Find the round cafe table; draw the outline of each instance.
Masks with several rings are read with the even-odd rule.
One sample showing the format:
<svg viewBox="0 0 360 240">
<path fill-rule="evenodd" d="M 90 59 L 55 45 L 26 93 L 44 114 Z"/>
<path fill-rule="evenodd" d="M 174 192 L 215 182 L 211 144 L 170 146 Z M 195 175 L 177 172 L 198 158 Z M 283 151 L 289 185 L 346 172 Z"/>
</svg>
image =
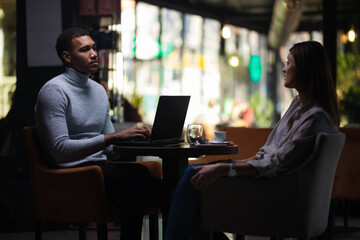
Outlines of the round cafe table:
<svg viewBox="0 0 360 240">
<path fill-rule="evenodd" d="M 206 155 L 226 155 L 235 154 L 239 151 L 237 146 L 221 146 L 217 145 L 211 146 L 212 145 L 200 146 L 191 146 L 186 143 L 162 146 L 113 146 L 122 154 L 132 156 L 156 156 L 162 158 L 162 173 L 164 185 L 165 196 L 165 200 L 161 210 L 162 210 L 163 226 L 163 232 L 165 232 L 172 195 L 183 172 L 188 165 L 188 158 L 195 158 Z"/>
</svg>

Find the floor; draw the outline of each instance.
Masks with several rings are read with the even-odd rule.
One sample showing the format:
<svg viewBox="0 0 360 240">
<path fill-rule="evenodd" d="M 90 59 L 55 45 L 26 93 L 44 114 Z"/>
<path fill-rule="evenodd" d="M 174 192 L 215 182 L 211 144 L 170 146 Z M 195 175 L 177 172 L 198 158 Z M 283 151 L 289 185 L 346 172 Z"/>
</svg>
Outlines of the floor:
<svg viewBox="0 0 360 240">
<path fill-rule="evenodd" d="M 349 218 L 349 226 L 347 229 L 340 227 L 342 224 L 342 219 L 338 218 L 336 220 L 336 226 L 333 238 L 333 240 L 360 240 L 360 219 L 356 218 Z M 43 239 L 46 240 L 78 240 L 78 233 L 76 229 L 69 229 L 71 230 L 54 231 L 50 231 L 44 232 Z M 30 240 L 34 239 L 34 232 L 21 232 L 19 233 L 0 233 L 0 240 Z M 108 235 L 109 240 L 119 240 L 120 232 L 119 228 L 109 228 Z M 148 228 L 148 220 L 145 216 L 144 223 L 143 240 L 149 240 L 149 235 L 147 230 Z M 87 232 L 87 240 L 96 240 L 96 230 L 90 228 Z M 245 240 L 267 240 L 270 238 L 251 236 L 245 236 Z M 232 234 L 226 234 L 232 240 L 234 239 Z M 161 229 L 161 224 L 159 224 L 159 225 Z"/>
</svg>

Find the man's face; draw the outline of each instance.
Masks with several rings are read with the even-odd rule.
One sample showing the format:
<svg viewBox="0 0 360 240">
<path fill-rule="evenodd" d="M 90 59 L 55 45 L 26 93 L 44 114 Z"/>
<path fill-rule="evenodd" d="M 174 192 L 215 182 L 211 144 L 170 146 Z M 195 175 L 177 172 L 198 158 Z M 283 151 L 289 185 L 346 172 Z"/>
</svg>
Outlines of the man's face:
<svg viewBox="0 0 360 240">
<path fill-rule="evenodd" d="M 82 73 L 87 73 L 87 74 L 96 72 L 98 69 L 98 57 L 96 49 L 96 45 L 90 36 L 87 35 L 72 39 L 72 49 L 69 51 L 64 51 L 62 55 L 68 66 Z"/>
</svg>

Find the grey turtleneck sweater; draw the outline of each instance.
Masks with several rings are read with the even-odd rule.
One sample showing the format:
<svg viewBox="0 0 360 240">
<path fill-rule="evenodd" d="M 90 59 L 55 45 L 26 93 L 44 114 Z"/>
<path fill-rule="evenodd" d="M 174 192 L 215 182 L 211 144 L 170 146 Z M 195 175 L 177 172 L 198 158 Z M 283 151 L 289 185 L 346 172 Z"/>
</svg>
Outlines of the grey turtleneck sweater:
<svg viewBox="0 0 360 240">
<path fill-rule="evenodd" d="M 111 146 L 105 148 L 104 138 L 103 134 L 114 132 L 114 128 L 109 117 L 109 106 L 107 94 L 102 86 L 89 78 L 88 74 L 82 74 L 71 68 L 67 68 L 63 74 L 57 76 L 46 83 L 41 89 L 39 93 L 35 109 L 36 113 L 36 122 L 38 135 L 50 163 L 54 164 L 61 167 L 72 167 L 85 162 L 96 161 L 103 161 L 117 157 Z"/>
</svg>

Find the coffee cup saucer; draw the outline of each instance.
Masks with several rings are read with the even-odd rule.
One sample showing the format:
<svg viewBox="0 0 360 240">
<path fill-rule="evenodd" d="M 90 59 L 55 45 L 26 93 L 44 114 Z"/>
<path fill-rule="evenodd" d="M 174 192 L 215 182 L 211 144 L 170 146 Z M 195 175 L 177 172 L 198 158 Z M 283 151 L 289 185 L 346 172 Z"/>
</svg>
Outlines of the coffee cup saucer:
<svg viewBox="0 0 360 240">
<path fill-rule="evenodd" d="M 210 141 L 207 143 L 212 144 L 228 144 L 233 142 L 231 141 L 225 141 L 221 142 L 215 141 Z"/>
</svg>

